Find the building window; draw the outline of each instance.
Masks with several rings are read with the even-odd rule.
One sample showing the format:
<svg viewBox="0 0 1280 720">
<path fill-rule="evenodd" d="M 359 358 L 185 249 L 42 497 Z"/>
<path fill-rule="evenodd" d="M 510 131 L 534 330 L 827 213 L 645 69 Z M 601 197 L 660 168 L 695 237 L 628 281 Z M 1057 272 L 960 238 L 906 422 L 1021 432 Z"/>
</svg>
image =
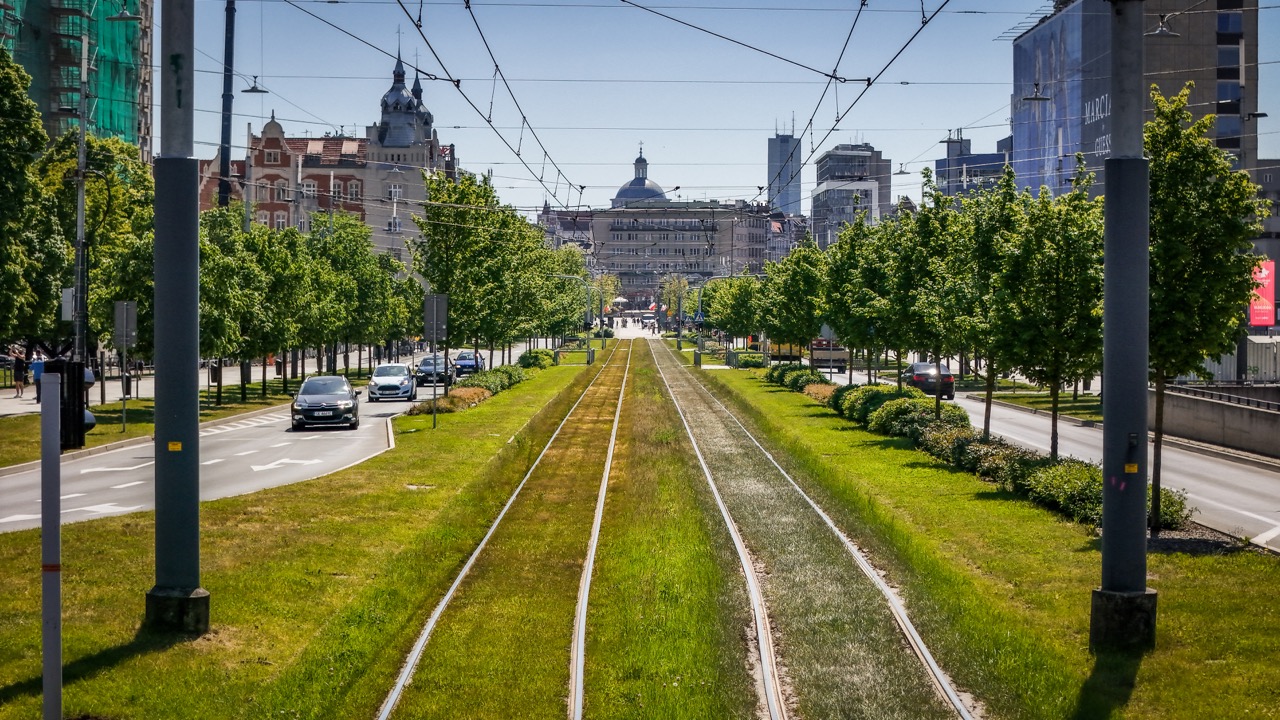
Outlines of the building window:
<svg viewBox="0 0 1280 720">
<path fill-rule="evenodd" d="M 309 223 L 308 219 L 304 217 L 300 217 L 297 222 L 298 229 L 302 232 L 309 232 Z"/>
<path fill-rule="evenodd" d="M 387 231 L 391 233 L 400 233 L 402 230 L 402 224 L 400 218 L 396 217 L 393 217 L 388 220 L 386 227 Z"/>
<path fill-rule="evenodd" d="M 274 214 L 274 225 L 276 230 L 284 230 L 287 226 L 287 213 L 283 211 L 276 211 Z"/>
<path fill-rule="evenodd" d="M 1231 12 L 1220 12 L 1218 15 L 1218 33 L 1243 33 L 1243 12 L 1233 11 Z"/>
<path fill-rule="evenodd" d="M 313 198 L 317 196 L 317 183 L 313 180 L 304 180 L 301 184 L 301 192 L 304 197 Z"/>
<path fill-rule="evenodd" d="M 387 190 L 386 197 L 389 199 L 399 199 L 403 197 L 401 184 L 396 183 L 389 183 L 387 186 Z"/>
<path fill-rule="evenodd" d="M 275 201 L 280 202 L 289 200 L 288 181 L 280 180 L 274 183 L 274 187 L 275 191 L 274 196 Z"/>
<path fill-rule="evenodd" d="M 343 185 L 342 181 L 334 180 L 330 191 L 332 197 L 341 198 L 343 193 Z"/>
<path fill-rule="evenodd" d="M 1268 184 L 1272 182 L 1273 178 L 1273 175 L 1269 173 L 1263 175 L 1263 182 Z"/>
<path fill-rule="evenodd" d="M 1243 93 L 1241 86 L 1238 81 L 1232 80 L 1221 81 L 1221 80 L 1217 82 L 1217 100 L 1220 102 L 1239 102 L 1242 98 Z"/>
<path fill-rule="evenodd" d="M 1242 133 L 1242 126 L 1241 119 L 1235 115 L 1216 115 L 1216 133 L 1218 138 L 1239 138 Z"/>
<path fill-rule="evenodd" d="M 276 165 L 280 164 L 280 150 L 266 150 L 264 154 L 265 165 Z"/>
<path fill-rule="evenodd" d="M 256 222 L 261 225 L 268 226 L 270 219 L 270 214 L 266 211 L 260 211 L 256 213 Z"/>
<path fill-rule="evenodd" d="M 355 202 L 360 200 L 361 186 L 359 181 L 351 181 L 347 183 L 348 200 Z"/>
<path fill-rule="evenodd" d="M 1217 66 L 1237 67 L 1240 61 L 1239 46 L 1235 45 L 1229 45 L 1227 46 L 1219 46 L 1217 49 Z"/>
</svg>

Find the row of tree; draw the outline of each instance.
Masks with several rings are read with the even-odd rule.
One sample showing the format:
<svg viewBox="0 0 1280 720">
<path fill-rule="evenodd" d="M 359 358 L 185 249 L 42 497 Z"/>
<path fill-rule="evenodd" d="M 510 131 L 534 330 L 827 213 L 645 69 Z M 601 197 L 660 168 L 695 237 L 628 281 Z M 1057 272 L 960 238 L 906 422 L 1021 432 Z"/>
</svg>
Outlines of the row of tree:
<svg viewBox="0 0 1280 720">
<path fill-rule="evenodd" d="M 922 203 L 917 212 L 898 212 L 875 225 L 856 221 L 824 252 L 808 239 L 780 262 L 768 264 L 764 279 L 738 277 L 706 285 L 707 323 L 738 337 L 760 331 L 779 342 L 808 344 L 825 321 L 849 347 L 923 354 L 935 360 L 958 356 L 980 357 L 985 364 L 988 403 L 983 433 L 989 433 L 990 395 L 999 374 L 1014 371 L 1049 389 L 1053 407 L 1051 453 L 1057 457 L 1059 391 L 1102 372 L 1103 198 L 1090 198 L 1091 175 L 1080 168 L 1070 191 L 1055 197 L 1044 187 L 1037 195 L 1019 187 L 1010 167 L 995 186 L 958 198 L 942 194 L 926 172 Z M 1193 122 L 1187 107 L 1189 87 L 1170 99 L 1153 90 L 1154 119 L 1146 125 L 1146 151 L 1150 161 L 1150 375 L 1157 391 L 1155 484 L 1158 489 L 1164 383 L 1178 375 L 1205 374 L 1204 360 L 1229 352 L 1245 331 L 1242 312 L 1256 286 L 1252 272 L 1261 258 L 1251 251 L 1268 209 L 1246 172 L 1233 169 L 1234 159 L 1207 137 L 1213 117 Z"/>
</svg>

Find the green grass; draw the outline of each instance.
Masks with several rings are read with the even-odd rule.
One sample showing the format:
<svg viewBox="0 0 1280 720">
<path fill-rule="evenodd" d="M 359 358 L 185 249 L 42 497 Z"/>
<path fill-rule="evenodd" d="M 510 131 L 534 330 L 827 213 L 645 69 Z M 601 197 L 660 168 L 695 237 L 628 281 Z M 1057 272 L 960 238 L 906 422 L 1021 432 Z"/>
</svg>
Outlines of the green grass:
<svg viewBox="0 0 1280 720">
<path fill-rule="evenodd" d="M 68 716 L 87 714 L 107 718 L 348 718 L 373 716 L 423 622 L 567 408 L 593 373 L 579 368 L 553 368 L 468 412 L 445 416 L 433 432 L 430 417 L 396 418 L 397 448 L 355 467 L 327 477 L 201 505 L 202 585 L 211 592 L 211 631 L 202 637 L 160 636 L 140 630 L 144 594 L 153 584 L 153 513 L 139 513 L 63 526 L 65 707 Z M 39 530 L 0 534 L 0 719 L 36 717 L 40 703 Z"/>
<path fill-rule="evenodd" d="M 603 520 L 588 613 L 585 677 L 585 715 L 594 718 L 753 718 L 756 698 L 749 673 L 743 629 L 751 623 L 749 605 L 735 553 L 675 409 L 666 394 L 647 343 L 638 342 L 628 384 Z"/>
<path fill-rule="evenodd" d="M 706 373 L 707 379 L 737 401 L 775 446 L 790 452 L 800 480 L 900 588 L 910 613 L 936 658 L 959 684 L 986 704 L 991 717 L 1068 718 L 1268 718 L 1280 707 L 1280 667 L 1258 659 L 1269 655 L 1280 632 L 1280 615 L 1271 596 L 1280 579 L 1280 559 L 1247 551 L 1195 556 L 1174 552 L 1149 555 L 1149 585 L 1160 592 L 1156 651 L 1141 657 L 1087 652 L 1090 594 L 1100 579 L 1099 543 L 1089 530 L 1008 495 L 970 475 L 951 470 L 898 440 L 864 433 L 798 394 L 773 388 L 747 373 Z"/>
<path fill-rule="evenodd" d="M 1083 420 L 1102 422 L 1102 405 L 1100 396 L 1083 394 L 1073 401 L 1070 392 L 1063 392 L 1059 399 L 1059 414 Z M 1022 393 L 995 393 L 993 399 L 1032 408 L 1044 413 L 1051 413 L 1051 400 L 1047 393 L 1026 394 Z"/>
<path fill-rule="evenodd" d="M 453 598 L 425 648 L 419 668 L 396 709 L 397 719 L 464 715 L 470 718 L 553 717 L 565 715 L 571 639 L 578 589 L 605 460 L 603 450 L 611 428 L 626 363 L 624 349 L 604 369 L 533 474 Z"/>
</svg>

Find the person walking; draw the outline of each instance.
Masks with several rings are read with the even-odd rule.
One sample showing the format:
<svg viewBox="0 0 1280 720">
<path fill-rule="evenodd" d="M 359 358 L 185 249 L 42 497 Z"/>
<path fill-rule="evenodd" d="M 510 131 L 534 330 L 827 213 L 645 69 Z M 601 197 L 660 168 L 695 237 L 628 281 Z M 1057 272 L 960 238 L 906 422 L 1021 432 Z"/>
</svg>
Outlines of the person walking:
<svg viewBox="0 0 1280 720">
<path fill-rule="evenodd" d="M 29 369 L 28 363 L 22 355 L 18 354 L 14 354 L 13 372 L 14 378 L 15 395 L 14 398 L 19 398 L 23 396 L 25 386 Z"/>
<path fill-rule="evenodd" d="M 35 401 L 38 405 L 41 401 L 41 379 L 45 361 L 43 355 L 37 354 L 31 364 L 31 368 L 32 378 L 35 389 Z"/>
</svg>

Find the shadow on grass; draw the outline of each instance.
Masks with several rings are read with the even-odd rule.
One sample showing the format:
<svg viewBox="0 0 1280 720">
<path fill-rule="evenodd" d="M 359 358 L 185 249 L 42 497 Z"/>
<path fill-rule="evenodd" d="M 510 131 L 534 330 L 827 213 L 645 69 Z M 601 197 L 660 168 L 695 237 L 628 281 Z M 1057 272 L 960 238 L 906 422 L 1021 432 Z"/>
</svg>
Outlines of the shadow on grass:
<svg viewBox="0 0 1280 720">
<path fill-rule="evenodd" d="M 1144 654 L 1136 652 L 1103 652 L 1095 656 L 1095 662 L 1092 672 L 1081 688 L 1077 698 L 1075 710 L 1070 717 L 1074 720 L 1086 720 L 1111 717 L 1114 711 L 1127 705 L 1133 691 L 1137 674 Z"/>
<path fill-rule="evenodd" d="M 117 665 L 136 657 L 165 650 L 180 643 L 198 639 L 199 635 L 157 632 L 140 627 L 132 640 L 123 644 L 107 648 L 64 664 L 62 670 L 62 682 L 64 686 L 96 675 Z M 43 679 L 41 675 L 36 676 L 0 687 L 0 706 L 23 696 L 41 695 L 43 686 Z"/>
<path fill-rule="evenodd" d="M 1147 538 L 1147 554 L 1171 555 L 1180 554 L 1191 556 L 1221 556 L 1250 551 L 1265 552 L 1250 547 L 1239 539 L 1214 531 L 1200 530 L 1196 532 L 1189 532 L 1165 529 L 1158 538 Z M 1101 552 L 1101 537 L 1094 537 L 1078 550 L 1084 552 Z"/>
<path fill-rule="evenodd" d="M 972 497 L 977 500 L 994 501 L 1006 502 L 1016 500 L 1026 500 L 1025 497 L 1013 491 L 995 487 L 995 488 L 974 493 Z"/>
</svg>

